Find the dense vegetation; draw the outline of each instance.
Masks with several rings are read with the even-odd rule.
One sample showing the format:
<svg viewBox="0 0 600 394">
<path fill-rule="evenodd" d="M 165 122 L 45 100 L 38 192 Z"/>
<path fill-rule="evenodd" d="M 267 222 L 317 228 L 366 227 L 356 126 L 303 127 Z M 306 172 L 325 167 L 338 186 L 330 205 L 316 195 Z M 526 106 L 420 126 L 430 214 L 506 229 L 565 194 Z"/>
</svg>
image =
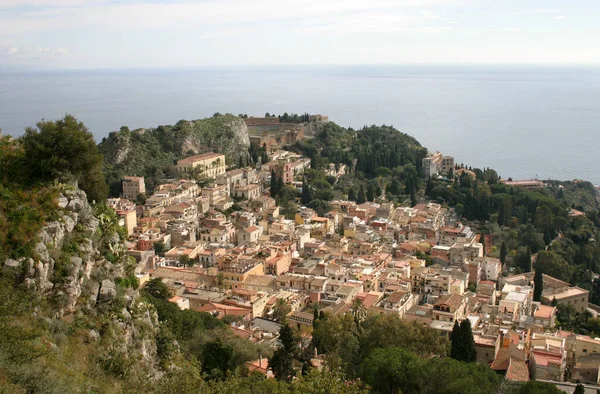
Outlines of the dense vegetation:
<svg viewBox="0 0 600 394">
<path fill-rule="evenodd" d="M 56 183 L 61 182 L 78 183 L 81 189 L 87 192 L 88 198 L 100 202 L 106 198 L 107 188 L 101 168 L 102 160 L 92 136 L 84 125 L 68 114 L 62 119 L 55 121 L 45 121 L 38 123 L 37 129 L 28 128 L 24 136 L 15 141 L 6 136 L 0 139 L 0 262 L 9 257 L 31 257 L 34 238 L 45 222 L 58 219 L 55 199 L 57 195 Z"/>
<path fill-rule="evenodd" d="M 217 114 L 213 117 L 194 121 L 181 120 L 174 125 L 163 125 L 153 128 L 130 131 L 128 127 L 123 127 L 117 132 L 110 133 L 108 137 L 103 139 L 99 145 L 100 152 L 105 156 L 105 164 L 104 169 L 110 189 L 110 194 L 118 197 L 120 190 L 122 177 L 126 175 L 137 176 L 144 176 L 146 180 L 146 185 L 150 190 L 159 182 L 176 175 L 175 160 L 198 153 L 209 151 L 224 153 L 227 159 L 236 164 L 249 162 L 247 147 L 240 138 L 237 128 L 243 133 L 243 122 L 238 118 L 229 114 L 223 115 Z"/>
</svg>

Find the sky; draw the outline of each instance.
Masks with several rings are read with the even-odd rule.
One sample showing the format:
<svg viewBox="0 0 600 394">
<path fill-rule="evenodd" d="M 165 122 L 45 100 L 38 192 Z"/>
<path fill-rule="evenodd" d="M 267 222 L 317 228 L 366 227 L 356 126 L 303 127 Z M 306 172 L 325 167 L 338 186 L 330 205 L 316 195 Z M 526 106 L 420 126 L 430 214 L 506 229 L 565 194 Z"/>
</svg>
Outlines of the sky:
<svg viewBox="0 0 600 394">
<path fill-rule="evenodd" d="M 187 67 L 237 65 L 407 64 L 600 64 L 600 51 L 596 48 L 600 39 L 600 0 L 203 0 L 0 0 L 0 67 L 21 68 L 92 68 Z"/>
</svg>

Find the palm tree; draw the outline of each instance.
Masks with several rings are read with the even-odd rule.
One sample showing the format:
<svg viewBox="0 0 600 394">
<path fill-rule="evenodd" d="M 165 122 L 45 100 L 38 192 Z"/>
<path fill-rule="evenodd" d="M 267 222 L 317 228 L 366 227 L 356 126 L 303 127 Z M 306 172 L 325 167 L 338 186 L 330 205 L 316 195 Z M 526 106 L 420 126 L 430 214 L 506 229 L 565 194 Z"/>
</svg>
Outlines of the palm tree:
<svg viewBox="0 0 600 394">
<path fill-rule="evenodd" d="M 219 290 L 221 292 L 225 286 L 225 277 L 223 273 L 221 272 L 219 272 L 216 277 L 217 285 L 217 287 Z"/>
<path fill-rule="evenodd" d="M 357 322 L 357 324 L 361 322 L 365 319 L 367 315 L 367 311 L 365 307 L 364 306 L 363 301 L 357 297 L 353 299 L 353 301 L 350 309 L 355 321 Z"/>
<path fill-rule="evenodd" d="M 291 309 L 290 305 L 288 303 L 285 299 L 279 298 L 278 298 L 274 306 L 273 310 L 273 314 L 276 320 L 281 324 L 286 324 L 287 320 L 287 315 L 290 313 Z"/>
</svg>

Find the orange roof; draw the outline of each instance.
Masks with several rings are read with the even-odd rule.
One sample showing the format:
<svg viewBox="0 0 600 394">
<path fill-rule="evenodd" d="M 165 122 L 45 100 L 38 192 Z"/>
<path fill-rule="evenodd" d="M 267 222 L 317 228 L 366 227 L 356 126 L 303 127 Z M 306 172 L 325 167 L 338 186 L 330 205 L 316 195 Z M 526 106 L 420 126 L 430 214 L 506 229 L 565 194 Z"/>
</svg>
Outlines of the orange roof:
<svg viewBox="0 0 600 394">
<path fill-rule="evenodd" d="M 531 353 L 535 360 L 536 365 L 546 366 L 549 364 L 558 364 L 558 365 L 562 364 L 562 357 L 558 355 L 550 353 L 543 351 L 533 350 Z"/>
<path fill-rule="evenodd" d="M 202 312 L 206 312 L 210 313 L 215 312 L 221 312 L 217 318 L 222 319 L 224 315 L 229 315 L 244 316 L 251 313 L 251 311 L 246 309 L 235 307 L 213 302 L 209 302 L 197 311 Z"/>
<path fill-rule="evenodd" d="M 543 305 L 540 305 L 540 306 L 534 314 L 534 317 L 539 318 L 541 318 L 550 319 L 554 313 L 555 309 L 555 307 Z"/>
</svg>

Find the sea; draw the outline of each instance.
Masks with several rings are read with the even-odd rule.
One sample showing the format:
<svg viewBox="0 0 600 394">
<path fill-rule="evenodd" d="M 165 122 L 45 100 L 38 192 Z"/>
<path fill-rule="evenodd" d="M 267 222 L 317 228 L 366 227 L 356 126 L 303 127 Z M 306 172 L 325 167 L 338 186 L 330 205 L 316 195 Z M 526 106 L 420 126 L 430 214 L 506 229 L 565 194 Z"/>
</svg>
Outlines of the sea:
<svg viewBox="0 0 600 394">
<path fill-rule="evenodd" d="M 588 180 L 600 186 L 600 67 L 572 66 L 478 66 L 405 65 L 401 66 L 293 66 L 227 67 L 164 69 L 48 70 L 40 71 L 0 70 L 0 127 L 4 133 L 18 136 L 41 119 L 56 119 L 69 112 L 85 123 L 98 141 L 123 125 L 134 128 L 173 124 L 182 119 L 190 120 L 211 116 L 216 112 L 262 116 L 267 112 L 279 114 L 296 112 L 327 115 L 331 121 L 346 127 L 360 128 L 365 125 L 386 124 L 415 137 L 431 151 L 439 151 L 468 166 L 494 168 L 503 178 L 528 179 Z"/>
</svg>

